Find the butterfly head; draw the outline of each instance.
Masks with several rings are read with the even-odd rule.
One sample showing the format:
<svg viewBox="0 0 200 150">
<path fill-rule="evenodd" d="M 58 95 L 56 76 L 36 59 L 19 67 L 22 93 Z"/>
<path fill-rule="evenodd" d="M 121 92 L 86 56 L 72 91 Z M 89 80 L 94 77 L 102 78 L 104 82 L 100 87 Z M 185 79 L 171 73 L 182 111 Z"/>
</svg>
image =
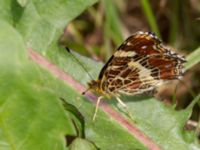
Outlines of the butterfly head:
<svg viewBox="0 0 200 150">
<path fill-rule="evenodd" d="M 106 94 L 104 92 L 100 87 L 100 81 L 98 80 L 91 80 L 88 84 L 88 88 L 85 92 L 81 93 L 84 95 L 87 91 L 91 90 L 99 94 Z"/>
<path fill-rule="evenodd" d="M 88 83 L 89 89 L 93 90 L 98 93 L 102 93 L 102 90 L 100 88 L 100 81 L 98 80 L 92 80 Z"/>
</svg>

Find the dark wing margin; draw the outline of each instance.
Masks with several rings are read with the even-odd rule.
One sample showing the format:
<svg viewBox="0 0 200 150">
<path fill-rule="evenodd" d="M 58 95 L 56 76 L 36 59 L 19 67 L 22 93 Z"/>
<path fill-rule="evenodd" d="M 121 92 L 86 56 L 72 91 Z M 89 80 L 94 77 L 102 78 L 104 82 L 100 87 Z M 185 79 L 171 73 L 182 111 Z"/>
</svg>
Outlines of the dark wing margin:
<svg viewBox="0 0 200 150">
<path fill-rule="evenodd" d="M 102 79 L 103 76 L 105 71 L 109 64 L 112 60 L 114 57 L 114 55 L 112 55 L 107 62 L 103 67 L 101 70 L 98 78 L 99 80 Z"/>
</svg>

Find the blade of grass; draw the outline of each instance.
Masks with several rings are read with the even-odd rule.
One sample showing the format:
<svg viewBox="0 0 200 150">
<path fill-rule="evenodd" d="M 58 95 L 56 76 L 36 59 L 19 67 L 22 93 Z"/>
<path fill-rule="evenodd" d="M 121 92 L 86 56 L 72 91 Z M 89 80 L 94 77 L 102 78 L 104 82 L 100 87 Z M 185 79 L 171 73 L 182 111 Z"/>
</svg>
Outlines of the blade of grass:
<svg viewBox="0 0 200 150">
<path fill-rule="evenodd" d="M 195 65 L 200 62 L 200 47 L 198 48 L 188 56 L 187 57 L 187 62 L 185 66 L 187 67 L 185 67 L 187 71 L 189 69 L 191 68 Z"/>
<path fill-rule="evenodd" d="M 113 0 L 107 1 L 108 0 L 104 0 L 103 2 L 102 0 L 105 10 L 106 10 L 105 13 L 106 20 L 105 23 L 105 31 L 106 35 L 110 37 L 114 42 L 117 45 L 119 45 L 123 40 L 121 29 L 121 25 L 117 11 L 117 8 Z"/>
<path fill-rule="evenodd" d="M 179 6 L 181 7 L 181 16 L 182 14 L 181 18 L 182 22 L 181 21 L 183 31 L 185 38 L 186 36 L 188 40 L 189 39 L 190 42 L 194 41 L 192 40 L 195 39 L 193 30 L 192 29 L 192 25 L 193 21 L 191 19 L 190 13 L 190 9 L 188 9 L 189 1 L 185 1 L 185 3 L 183 3 L 182 0 Z"/>
<path fill-rule="evenodd" d="M 157 25 L 156 20 L 153 14 L 153 12 L 150 5 L 148 0 L 142 0 L 140 1 L 141 3 L 142 8 L 144 12 L 144 14 L 145 14 L 149 24 L 152 31 L 156 33 L 156 34 L 159 38 L 161 37 L 158 26 Z"/>
<path fill-rule="evenodd" d="M 177 37 L 179 23 L 178 18 L 179 18 L 178 14 L 179 10 L 179 0 L 174 0 L 176 1 L 172 3 L 173 7 L 172 5 L 173 9 L 172 7 L 171 17 L 172 15 L 170 22 L 170 27 L 169 40 L 170 44 L 174 45 Z"/>
</svg>

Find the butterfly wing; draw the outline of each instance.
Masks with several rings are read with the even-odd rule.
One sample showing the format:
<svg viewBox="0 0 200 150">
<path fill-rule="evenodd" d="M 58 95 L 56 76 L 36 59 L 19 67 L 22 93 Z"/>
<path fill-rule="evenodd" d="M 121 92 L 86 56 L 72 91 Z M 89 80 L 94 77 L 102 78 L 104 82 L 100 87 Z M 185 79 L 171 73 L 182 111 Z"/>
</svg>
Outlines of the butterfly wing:
<svg viewBox="0 0 200 150">
<path fill-rule="evenodd" d="M 102 90 L 111 93 L 124 93 L 129 95 L 133 95 L 138 94 L 155 89 L 159 85 L 163 83 L 164 81 L 169 80 L 176 79 L 182 76 L 183 72 L 183 63 L 186 61 L 184 57 L 177 54 L 172 51 L 163 45 L 161 41 L 151 32 L 137 32 L 137 33 L 128 38 L 118 49 L 102 69 L 99 76 L 99 81 L 101 81 L 100 86 Z"/>
</svg>

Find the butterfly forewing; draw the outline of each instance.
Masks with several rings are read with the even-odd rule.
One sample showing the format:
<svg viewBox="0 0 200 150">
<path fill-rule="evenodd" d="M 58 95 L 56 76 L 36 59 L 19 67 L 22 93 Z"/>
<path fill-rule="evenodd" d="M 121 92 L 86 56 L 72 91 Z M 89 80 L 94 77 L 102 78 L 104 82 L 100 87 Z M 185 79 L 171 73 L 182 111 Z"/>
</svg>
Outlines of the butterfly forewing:
<svg viewBox="0 0 200 150">
<path fill-rule="evenodd" d="M 130 95 L 134 95 L 153 90 L 159 85 L 163 83 L 164 81 L 169 80 L 176 79 L 182 76 L 183 72 L 183 63 L 185 62 L 185 58 L 175 53 L 163 45 L 161 41 L 151 32 L 138 32 L 127 39 L 118 49 L 105 65 L 102 69 L 99 76 L 100 86 L 101 90 L 107 93 L 111 93 L 115 94 L 122 93 Z"/>
</svg>

